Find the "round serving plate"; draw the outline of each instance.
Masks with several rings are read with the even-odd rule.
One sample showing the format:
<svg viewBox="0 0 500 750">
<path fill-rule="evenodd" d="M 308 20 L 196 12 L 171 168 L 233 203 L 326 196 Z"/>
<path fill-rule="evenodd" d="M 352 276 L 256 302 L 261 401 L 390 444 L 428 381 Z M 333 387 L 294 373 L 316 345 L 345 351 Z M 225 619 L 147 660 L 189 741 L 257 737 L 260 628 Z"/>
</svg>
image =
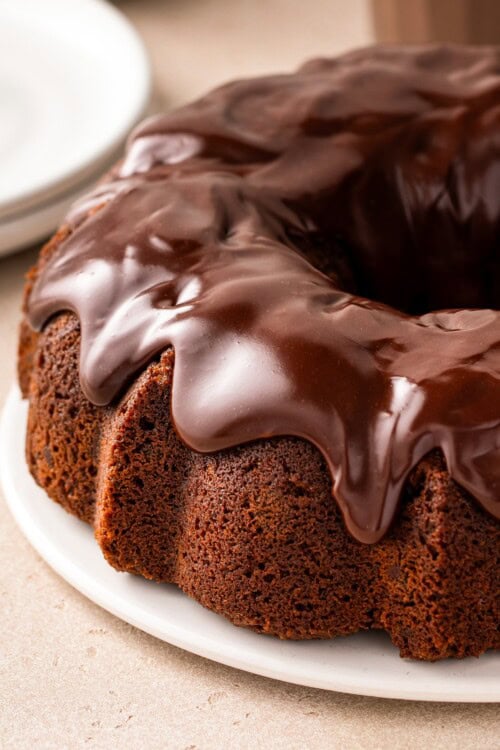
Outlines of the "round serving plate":
<svg viewBox="0 0 500 750">
<path fill-rule="evenodd" d="M 36 485 L 26 467 L 24 452 L 27 406 L 14 386 L 7 400 L 0 425 L 0 475 L 6 500 L 19 526 L 36 550 L 54 570 L 88 598 L 121 619 L 166 642 L 218 662 L 260 675 L 306 686 L 369 696 L 430 701 L 477 702 L 495 702 L 500 700 L 500 654 L 488 653 L 478 659 L 450 660 L 434 663 L 424 663 L 401 659 L 386 634 L 371 632 L 325 641 L 283 641 L 233 626 L 223 618 L 205 609 L 173 586 L 156 584 L 134 576 L 117 572 L 105 562 L 89 527 L 66 513 L 61 507 L 49 500 L 42 489 Z"/>
<path fill-rule="evenodd" d="M 66 191 L 60 196 L 46 203 L 42 203 L 25 211 L 15 214 L 0 222 L 0 256 L 9 254 L 40 242 L 48 238 L 59 225 L 72 205 L 91 190 L 97 181 L 117 160 L 119 153 L 105 167 L 101 167 L 97 174 L 93 175 L 87 180 Z"/>
<path fill-rule="evenodd" d="M 145 111 L 149 99 L 151 75 L 145 50 L 134 29 L 120 12 L 101 0 L 0 0 L 0 162 L 2 166 L 0 177 L 0 223 L 12 221 L 18 217 L 63 201 L 66 193 L 76 193 L 78 187 L 105 170 L 122 145 L 130 130 Z"/>
</svg>

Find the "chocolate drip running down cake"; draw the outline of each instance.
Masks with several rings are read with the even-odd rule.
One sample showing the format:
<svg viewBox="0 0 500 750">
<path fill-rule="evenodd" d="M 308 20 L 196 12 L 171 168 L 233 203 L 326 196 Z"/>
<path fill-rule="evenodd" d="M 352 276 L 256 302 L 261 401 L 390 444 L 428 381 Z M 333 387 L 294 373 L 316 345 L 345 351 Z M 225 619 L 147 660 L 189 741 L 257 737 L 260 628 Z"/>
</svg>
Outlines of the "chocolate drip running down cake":
<svg viewBox="0 0 500 750">
<path fill-rule="evenodd" d="M 20 349 L 20 382 L 30 403 L 26 459 L 37 482 L 68 511 L 91 524 L 105 557 L 116 569 L 171 583 L 235 623 L 285 638 L 333 637 L 371 628 L 386 630 L 403 655 L 428 660 L 477 654 L 500 645 L 500 57 L 498 48 L 434 47 L 372 48 L 306 64 L 296 73 L 229 83 L 189 106 L 145 122 L 132 134 L 124 160 L 71 214 L 43 251 L 28 280 Z"/>
</svg>

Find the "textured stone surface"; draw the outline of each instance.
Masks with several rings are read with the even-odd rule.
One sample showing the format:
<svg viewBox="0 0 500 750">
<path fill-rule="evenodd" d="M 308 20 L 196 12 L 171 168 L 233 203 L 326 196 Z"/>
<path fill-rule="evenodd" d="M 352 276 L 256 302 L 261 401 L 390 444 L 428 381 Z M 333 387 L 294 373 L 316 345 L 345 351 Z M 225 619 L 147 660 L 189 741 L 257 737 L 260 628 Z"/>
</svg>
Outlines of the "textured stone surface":
<svg viewBox="0 0 500 750">
<path fill-rule="evenodd" d="M 324 692 L 283 684 L 223 667 L 159 642 L 100 610 L 60 579 L 40 559 L 20 534 L 0 497 L 0 747 L 5 748 L 128 748 L 209 750 L 213 748 L 296 748 L 403 749 L 450 748 L 492 750 L 497 747 L 500 728 L 499 706 L 413 703 L 364 698 Z M 167 99 L 178 103 L 231 74 L 256 74 L 262 69 L 293 66 L 301 58 L 314 53 L 314 34 L 319 35 L 316 52 L 326 52 L 337 25 L 334 9 L 360 6 L 360 2 L 318 1 L 311 15 L 311 27 L 303 32 L 300 17 L 287 23 L 287 33 L 279 34 L 271 50 L 269 27 L 254 47 L 259 66 L 246 58 L 265 18 L 264 7 L 276 12 L 285 7 L 292 14 L 304 6 L 294 0 L 280 0 L 225 3 L 213 0 L 165 2 L 146 0 L 131 0 L 122 6 L 138 21 L 145 38 L 153 47 L 154 64 L 178 60 L 178 70 L 171 74 L 174 84 L 170 90 L 167 69 L 156 76 Z M 0 340 L 2 348 L 0 375 L 0 404 L 14 376 L 14 359 L 22 275 L 34 258 L 33 252 L 0 261 Z M 364 40 L 362 28 L 357 37 L 345 17 L 337 21 L 342 34 L 351 34 L 355 43 Z M 206 18 L 211 20 L 210 39 L 201 39 Z M 188 70 L 189 50 L 197 50 L 199 65 L 193 59 Z M 227 34 L 231 36 L 225 56 L 220 50 Z M 159 16 L 165 17 L 163 29 L 156 20 Z M 235 34 L 242 35 L 239 51 Z"/>
</svg>

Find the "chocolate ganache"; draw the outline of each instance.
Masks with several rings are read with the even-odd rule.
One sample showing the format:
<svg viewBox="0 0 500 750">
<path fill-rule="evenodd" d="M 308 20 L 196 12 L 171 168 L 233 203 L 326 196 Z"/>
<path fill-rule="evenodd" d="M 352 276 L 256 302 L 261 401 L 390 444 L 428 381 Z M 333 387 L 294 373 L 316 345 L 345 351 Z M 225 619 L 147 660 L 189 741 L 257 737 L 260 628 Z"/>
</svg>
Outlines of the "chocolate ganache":
<svg viewBox="0 0 500 750">
<path fill-rule="evenodd" d="M 169 345 L 176 350 L 171 415 L 181 439 L 195 451 L 211 452 L 270 436 L 291 435 L 310 440 L 323 453 L 331 473 L 334 493 L 351 534 L 363 542 L 377 542 L 388 529 L 409 471 L 433 448 L 442 448 L 452 478 L 473 494 L 486 510 L 500 518 L 500 314 L 497 310 L 500 288 L 500 51 L 494 48 L 426 47 L 405 49 L 388 47 L 357 51 L 333 60 L 312 60 L 295 73 L 232 83 L 179 110 L 147 121 L 133 133 L 124 162 L 68 218 L 69 233 L 42 265 L 28 303 L 31 326 L 40 330 L 53 314 L 68 309 L 79 317 L 81 328 L 80 383 L 89 400 L 102 406 L 118 396 L 136 373 Z"/>
</svg>

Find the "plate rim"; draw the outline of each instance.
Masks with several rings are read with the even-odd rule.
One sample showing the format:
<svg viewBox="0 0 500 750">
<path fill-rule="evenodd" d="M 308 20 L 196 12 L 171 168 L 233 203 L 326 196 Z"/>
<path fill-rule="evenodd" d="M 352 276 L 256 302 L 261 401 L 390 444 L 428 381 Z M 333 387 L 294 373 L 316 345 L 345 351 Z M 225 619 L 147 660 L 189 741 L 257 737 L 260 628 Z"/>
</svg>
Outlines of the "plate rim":
<svg viewBox="0 0 500 750">
<path fill-rule="evenodd" d="M 37 552 L 56 573 L 88 599 L 120 619 L 160 640 L 215 662 L 261 676 L 288 683 L 331 691 L 371 697 L 428 702 L 459 703 L 492 703 L 500 701 L 500 683 L 496 692 L 491 690 L 468 692 L 466 697 L 464 689 L 460 690 L 455 676 L 450 675 L 450 690 L 445 697 L 439 692 L 416 690 L 413 684 L 406 688 L 385 687 L 379 676 L 360 689 L 359 677 L 348 679 L 345 675 L 339 680 L 313 679 L 290 669 L 285 675 L 279 658 L 266 655 L 267 665 L 254 658 L 241 658 L 237 645 L 225 646 L 223 653 L 214 648 L 213 639 L 200 632 L 195 638 L 170 621 L 166 630 L 164 619 L 155 614 L 147 613 L 147 622 L 140 615 L 140 608 L 135 603 L 125 602 L 124 597 L 111 590 L 80 568 L 78 564 L 65 556 L 49 538 L 34 525 L 24 502 L 20 502 L 12 465 L 12 457 L 18 457 L 12 436 L 12 424 L 28 406 L 21 396 L 18 386 L 14 384 L 10 389 L 4 403 L 0 419 L 0 480 L 6 503 L 20 530 Z M 432 669 L 439 665 L 403 660 L 402 664 L 416 665 L 422 669 Z M 245 634 L 249 630 L 231 625 Z M 67 514 L 68 522 L 75 522 L 75 518 Z M 488 658 L 500 658 L 493 651 Z M 88 528 L 82 522 L 77 521 L 86 532 Z M 273 637 L 253 634 L 260 638 Z M 459 660 L 458 667 L 467 661 Z M 96 543 L 96 555 L 100 552 Z M 475 657 L 467 657 L 476 663 Z M 24 437 L 24 423 L 21 429 Z"/>
<path fill-rule="evenodd" d="M 53 232 L 55 232 L 66 214 L 73 204 L 86 195 L 95 187 L 99 178 L 115 164 L 122 150 L 121 148 L 106 164 L 101 166 L 99 171 L 60 194 L 56 194 L 50 200 L 41 202 L 28 210 L 13 214 L 0 221 L 0 259 L 17 253 L 25 249 L 47 241 Z"/>
<path fill-rule="evenodd" d="M 123 12 L 104 0 L 72 0 L 72 12 L 79 6 L 83 9 L 83 13 L 90 12 L 94 17 L 107 16 L 107 25 L 113 25 L 121 39 L 120 43 L 122 51 L 127 44 L 127 60 L 130 56 L 140 84 L 130 94 L 127 109 L 127 118 L 120 126 L 116 125 L 106 138 L 102 139 L 98 147 L 93 147 L 93 154 L 82 163 L 59 168 L 50 179 L 44 181 L 40 179 L 30 187 L 22 189 L 0 202 L 0 221 L 7 221 L 19 214 L 38 208 L 38 204 L 45 203 L 58 197 L 66 191 L 72 191 L 76 184 L 82 182 L 98 171 L 101 164 L 109 162 L 112 155 L 122 148 L 124 141 L 132 129 L 146 113 L 152 90 L 152 69 L 147 49 L 138 32 Z M 37 0 L 28 0 L 25 5 L 14 12 L 15 16 L 22 17 L 30 6 L 38 8 Z M 50 0 L 53 12 L 62 7 L 68 8 L 68 4 L 63 0 Z M 13 10 L 7 0 L 0 0 L 0 12 L 4 6 Z"/>
</svg>

